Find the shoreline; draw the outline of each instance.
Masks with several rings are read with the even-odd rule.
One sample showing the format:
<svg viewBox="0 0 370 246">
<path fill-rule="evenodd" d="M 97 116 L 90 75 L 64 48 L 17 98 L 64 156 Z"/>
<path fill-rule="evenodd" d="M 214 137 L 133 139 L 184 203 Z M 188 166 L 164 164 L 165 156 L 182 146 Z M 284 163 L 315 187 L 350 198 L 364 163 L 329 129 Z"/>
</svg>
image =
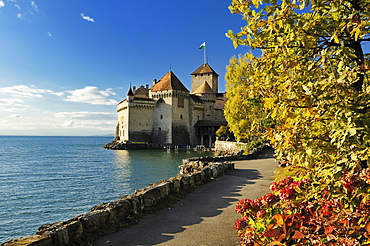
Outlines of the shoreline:
<svg viewBox="0 0 370 246">
<path fill-rule="evenodd" d="M 169 205 L 178 199 L 192 192 L 199 186 L 229 171 L 234 169 L 234 165 L 229 161 L 234 160 L 251 159 L 257 154 L 266 148 L 255 149 L 251 154 L 243 156 L 213 157 L 204 157 L 184 159 L 177 176 L 148 186 L 137 190 L 132 194 L 113 202 L 100 204 L 91 208 L 90 212 L 78 215 L 66 221 L 62 221 L 44 225 L 40 227 L 38 232 L 34 235 L 9 240 L 1 244 L 2 246 L 19 245 L 48 245 L 57 246 L 78 244 L 84 245 L 96 239 L 97 234 L 100 236 L 136 222 L 138 218 Z"/>
</svg>

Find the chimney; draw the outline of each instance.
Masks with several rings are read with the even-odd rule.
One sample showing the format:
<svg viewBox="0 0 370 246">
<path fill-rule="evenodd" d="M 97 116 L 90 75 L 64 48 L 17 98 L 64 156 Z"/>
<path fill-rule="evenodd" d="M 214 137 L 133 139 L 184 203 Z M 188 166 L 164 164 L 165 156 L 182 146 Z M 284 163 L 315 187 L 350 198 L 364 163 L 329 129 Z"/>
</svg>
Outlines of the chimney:
<svg viewBox="0 0 370 246">
<path fill-rule="evenodd" d="M 135 93 L 136 87 L 136 86 L 133 86 L 133 90 Z"/>
<path fill-rule="evenodd" d="M 146 89 L 149 89 L 149 84 L 146 84 Z"/>
<path fill-rule="evenodd" d="M 153 84 L 154 86 L 157 82 L 157 79 L 153 79 Z"/>
</svg>

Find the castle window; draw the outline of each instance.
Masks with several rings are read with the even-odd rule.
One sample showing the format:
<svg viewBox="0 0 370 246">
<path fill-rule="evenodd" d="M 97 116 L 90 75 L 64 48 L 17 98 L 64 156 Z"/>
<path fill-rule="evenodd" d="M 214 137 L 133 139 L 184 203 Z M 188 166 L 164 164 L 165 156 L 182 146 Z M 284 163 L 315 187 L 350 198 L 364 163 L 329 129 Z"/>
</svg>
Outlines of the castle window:
<svg viewBox="0 0 370 246">
<path fill-rule="evenodd" d="M 178 98 L 178 107 L 183 108 L 184 108 L 184 98 Z"/>
<path fill-rule="evenodd" d="M 161 128 L 158 128 L 159 131 L 161 131 Z"/>
<path fill-rule="evenodd" d="M 183 115 L 180 115 L 180 119 L 182 120 L 183 119 Z"/>
<path fill-rule="evenodd" d="M 163 115 L 162 116 L 161 114 L 160 119 L 163 119 Z"/>
</svg>

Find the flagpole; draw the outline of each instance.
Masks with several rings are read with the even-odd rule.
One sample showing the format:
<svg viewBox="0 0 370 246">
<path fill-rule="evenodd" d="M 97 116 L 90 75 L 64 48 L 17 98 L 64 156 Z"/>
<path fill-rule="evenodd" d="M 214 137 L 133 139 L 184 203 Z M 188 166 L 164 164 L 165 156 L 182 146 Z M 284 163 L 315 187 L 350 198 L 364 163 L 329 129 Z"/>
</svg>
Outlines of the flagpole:
<svg viewBox="0 0 370 246">
<path fill-rule="evenodd" d="M 204 47 L 204 63 L 202 64 L 206 64 L 206 44 Z M 204 43 L 205 45 L 205 42 Z"/>
</svg>

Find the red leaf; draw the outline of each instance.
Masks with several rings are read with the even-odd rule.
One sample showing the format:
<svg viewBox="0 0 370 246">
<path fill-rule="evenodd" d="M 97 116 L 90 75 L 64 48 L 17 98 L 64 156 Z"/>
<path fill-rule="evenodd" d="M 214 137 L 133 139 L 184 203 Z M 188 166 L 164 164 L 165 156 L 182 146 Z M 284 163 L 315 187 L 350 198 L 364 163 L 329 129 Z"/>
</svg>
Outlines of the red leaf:
<svg viewBox="0 0 370 246">
<path fill-rule="evenodd" d="M 292 239 L 300 239 L 305 237 L 305 235 L 299 231 L 296 230 L 294 233 L 294 236 L 293 234 Z"/>
<path fill-rule="evenodd" d="M 325 232 L 323 232 L 327 235 L 332 233 L 335 228 L 334 226 L 327 226 L 329 227 L 325 227 Z"/>
<path fill-rule="evenodd" d="M 370 232 L 370 222 L 369 220 L 365 226 L 365 230 L 368 232 Z"/>
<path fill-rule="evenodd" d="M 277 237 L 281 235 L 282 234 L 279 230 L 275 229 L 273 229 L 266 231 L 263 235 L 263 236 L 268 237 Z"/>
</svg>

